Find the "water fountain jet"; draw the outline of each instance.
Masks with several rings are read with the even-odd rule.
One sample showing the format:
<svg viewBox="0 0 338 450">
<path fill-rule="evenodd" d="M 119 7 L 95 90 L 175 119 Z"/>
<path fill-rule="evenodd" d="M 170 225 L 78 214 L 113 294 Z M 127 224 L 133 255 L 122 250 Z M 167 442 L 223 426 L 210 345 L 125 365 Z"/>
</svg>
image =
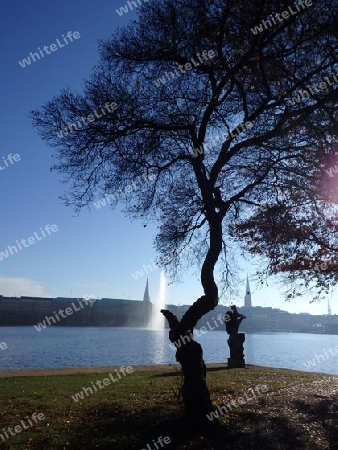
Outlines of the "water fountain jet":
<svg viewBox="0 0 338 450">
<path fill-rule="evenodd" d="M 162 270 L 159 277 L 159 285 L 157 294 L 155 302 L 152 305 L 152 312 L 149 323 L 149 328 L 153 330 L 160 330 L 164 329 L 164 317 L 160 311 L 165 308 L 165 297 L 166 283 L 165 278 L 164 271 Z"/>
</svg>

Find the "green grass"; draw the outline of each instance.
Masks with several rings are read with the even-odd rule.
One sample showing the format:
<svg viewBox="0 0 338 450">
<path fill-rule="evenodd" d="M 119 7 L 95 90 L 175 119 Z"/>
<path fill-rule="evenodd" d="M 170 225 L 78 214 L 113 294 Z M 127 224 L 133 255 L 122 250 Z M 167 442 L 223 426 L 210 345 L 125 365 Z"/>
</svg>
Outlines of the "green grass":
<svg viewBox="0 0 338 450">
<path fill-rule="evenodd" d="M 164 450 L 175 448 L 186 449 L 190 448 L 199 449 L 214 448 L 207 443 L 208 439 L 212 445 L 213 433 L 208 437 L 195 433 L 186 434 L 178 433 L 182 415 L 182 407 L 178 398 L 181 379 L 176 368 L 169 366 L 166 372 L 156 370 L 142 371 L 135 371 L 118 381 L 95 392 L 77 403 L 70 397 L 98 380 L 103 380 L 108 374 L 100 373 L 74 375 L 19 377 L 1 378 L 0 401 L 0 433 L 9 426 L 13 428 L 35 412 L 44 414 L 45 419 L 28 429 L 16 434 L 3 442 L 0 436 L 0 449 L 18 450 L 65 449 L 77 450 L 90 449 L 144 449 L 160 436 L 171 438 L 173 445 L 165 445 Z M 267 384 L 269 392 L 320 379 L 321 375 L 291 371 L 250 366 L 245 369 L 209 369 L 207 376 L 208 386 L 215 406 L 224 404 L 226 400 L 240 396 L 249 389 L 261 384 Z M 246 416 L 253 413 L 242 407 L 235 410 L 234 414 Z M 221 424 L 220 429 L 226 425 Z"/>
</svg>

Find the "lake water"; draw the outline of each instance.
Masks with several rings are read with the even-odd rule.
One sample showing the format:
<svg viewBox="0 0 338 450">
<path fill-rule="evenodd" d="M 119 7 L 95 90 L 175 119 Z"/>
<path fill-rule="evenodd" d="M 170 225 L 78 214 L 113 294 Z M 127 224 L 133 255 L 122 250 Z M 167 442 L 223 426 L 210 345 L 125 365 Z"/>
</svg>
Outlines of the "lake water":
<svg viewBox="0 0 338 450">
<path fill-rule="evenodd" d="M 0 327 L 0 370 L 9 369 L 42 368 L 96 367 L 105 366 L 163 364 L 176 363 L 175 352 L 169 345 L 168 330 L 152 330 L 133 328 L 93 327 L 49 327 L 39 332 L 31 325 L 21 327 Z M 338 335 L 328 335 L 297 333 L 246 333 L 244 349 L 246 363 L 251 364 L 326 373 L 338 375 Z M 225 363 L 229 355 L 229 348 L 227 342 L 228 335 L 222 331 L 211 331 L 196 338 L 203 348 L 205 362 Z M 7 349 L 1 350 L 1 342 L 7 343 Z"/>
</svg>

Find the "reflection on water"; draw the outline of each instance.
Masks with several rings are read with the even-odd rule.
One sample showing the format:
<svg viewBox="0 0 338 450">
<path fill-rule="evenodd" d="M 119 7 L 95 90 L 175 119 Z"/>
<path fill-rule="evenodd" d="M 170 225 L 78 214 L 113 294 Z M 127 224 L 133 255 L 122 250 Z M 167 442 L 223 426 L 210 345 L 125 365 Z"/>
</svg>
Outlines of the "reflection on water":
<svg viewBox="0 0 338 450">
<path fill-rule="evenodd" d="M 154 330 L 152 334 L 148 335 L 147 341 L 149 348 L 149 352 L 152 356 L 153 364 L 162 364 L 166 362 L 165 356 L 165 348 L 168 344 L 168 333 L 163 330 Z"/>
</svg>

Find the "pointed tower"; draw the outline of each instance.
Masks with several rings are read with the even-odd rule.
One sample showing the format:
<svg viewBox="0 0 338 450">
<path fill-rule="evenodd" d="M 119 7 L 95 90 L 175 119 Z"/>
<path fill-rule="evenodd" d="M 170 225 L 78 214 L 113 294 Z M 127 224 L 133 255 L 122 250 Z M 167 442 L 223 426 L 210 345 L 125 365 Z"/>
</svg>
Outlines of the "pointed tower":
<svg viewBox="0 0 338 450">
<path fill-rule="evenodd" d="M 329 299 L 328 300 L 328 315 L 332 315 L 330 304 Z"/>
<path fill-rule="evenodd" d="M 149 290 L 148 283 L 148 277 L 147 280 L 145 289 L 143 299 L 144 302 L 150 302 Z"/>
<path fill-rule="evenodd" d="M 248 308 L 252 307 L 251 298 L 250 286 L 249 285 L 248 275 L 247 274 L 246 291 L 244 299 L 244 307 L 248 307 Z"/>
</svg>

